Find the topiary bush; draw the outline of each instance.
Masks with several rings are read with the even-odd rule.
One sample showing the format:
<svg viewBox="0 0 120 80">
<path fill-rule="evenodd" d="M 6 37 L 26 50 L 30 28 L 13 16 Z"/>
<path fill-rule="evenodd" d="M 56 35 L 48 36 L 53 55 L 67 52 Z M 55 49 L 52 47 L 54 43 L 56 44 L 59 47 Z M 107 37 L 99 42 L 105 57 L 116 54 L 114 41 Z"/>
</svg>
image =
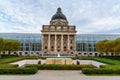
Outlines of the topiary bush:
<svg viewBox="0 0 120 80">
<path fill-rule="evenodd" d="M 33 65 L 29 64 L 25 66 L 29 68 L 30 67 L 35 67 L 40 70 L 80 70 L 84 68 L 93 68 L 93 66 L 91 65 L 65 65 L 51 64 L 31 64 Z"/>
</svg>

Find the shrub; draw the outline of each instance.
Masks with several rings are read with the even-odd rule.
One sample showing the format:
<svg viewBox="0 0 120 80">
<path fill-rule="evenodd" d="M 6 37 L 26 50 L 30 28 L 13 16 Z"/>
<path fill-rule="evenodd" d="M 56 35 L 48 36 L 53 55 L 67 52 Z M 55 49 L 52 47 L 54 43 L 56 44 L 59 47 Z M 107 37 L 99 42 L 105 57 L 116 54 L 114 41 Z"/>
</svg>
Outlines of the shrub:
<svg viewBox="0 0 120 80">
<path fill-rule="evenodd" d="M 81 70 L 83 68 L 93 68 L 93 66 L 91 65 L 64 65 L 50 64 L 42 64 L 44 65 L 36 64 L 31 64 L 33 65 L 28 64 L 28 65 L 25 66 L 28 67 L 35 67 L 40 70 Z"/>
<path fill-rule="evenodd" d="M 0 68 L 0 74 L 35 74 L 37 72 L 37 68 Z"/>
<path fill-rule="evenodd" d="M 100 65 L 100 68 L 105 68 L 109 65 Z"/>
<path fill-rule="evenodd" d="M 85 68 L 81 71 L 85 74 L 120 74 L 120 69 L 116 69 L 108 68 L 97 68 L 93 69 L 89 68 Z"/>
</svg>

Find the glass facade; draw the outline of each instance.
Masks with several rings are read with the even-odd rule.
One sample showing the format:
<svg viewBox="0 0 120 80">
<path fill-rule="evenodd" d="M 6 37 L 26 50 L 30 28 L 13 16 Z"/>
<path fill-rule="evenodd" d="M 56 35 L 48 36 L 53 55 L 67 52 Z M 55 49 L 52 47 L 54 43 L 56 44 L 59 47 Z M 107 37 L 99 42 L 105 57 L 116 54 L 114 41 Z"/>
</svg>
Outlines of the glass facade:
<svg viewBox="0 0 120 80">
<path fill-rule="evenodd" d="M 12 39 L 20 41 L 20 51 L 39 51 L 41 50 L 42 42 L 41 44 L 42 37 L 40 33 L 0 33 L 0 37 L 6 39 Z M 77 51 L 82 52 L 96 52 L 95 44 L 99 41 L 107 39 L 108 40 L 112 40 L 118 38 L 120 38 L 120 34 L 77 34 L 76 37 L 76 45 Z"/>
<path fill-rule="evenodd" d="M 77 34 L 76 39 L 76 43 L 77 51 L 84 52 L 96 52 L 96 47 L 95 47 L 97 42 L 103 40 L 113 40 L 117 38 L 120 38 L 120 34 Z"/>
<path fill-rule="evenodd" d="M 41 35 L 36 33 L 0 33 L 0 37 L 6 39 L 12 39 L 20 41 L 20 51 L 40 51 L 41 49 Z"/>
</svg>

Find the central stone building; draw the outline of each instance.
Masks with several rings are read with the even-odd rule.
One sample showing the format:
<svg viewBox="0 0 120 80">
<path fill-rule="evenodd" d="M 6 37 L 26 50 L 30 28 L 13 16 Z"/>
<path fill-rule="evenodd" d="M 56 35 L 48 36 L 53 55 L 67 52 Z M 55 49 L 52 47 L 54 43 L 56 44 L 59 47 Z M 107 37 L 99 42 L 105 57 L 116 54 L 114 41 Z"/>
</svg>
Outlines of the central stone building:
<svg viewBox="0 0 120 80">
<path fill-rule="evenodd" d="M 76 52 L 76 27 L 72 25 L 68 25 L 68 22 L 66 17 L 62 12 L 61 8 L 58 8 L 56 14 L 53 15 L 50 22 L 50 25 L 43 25 L 42 28 L 41 33 L 42 31 L 42 53 L 53 54 L 57 54 L 59 52 L 61 54 L 75 54 Z"/>
</svg>

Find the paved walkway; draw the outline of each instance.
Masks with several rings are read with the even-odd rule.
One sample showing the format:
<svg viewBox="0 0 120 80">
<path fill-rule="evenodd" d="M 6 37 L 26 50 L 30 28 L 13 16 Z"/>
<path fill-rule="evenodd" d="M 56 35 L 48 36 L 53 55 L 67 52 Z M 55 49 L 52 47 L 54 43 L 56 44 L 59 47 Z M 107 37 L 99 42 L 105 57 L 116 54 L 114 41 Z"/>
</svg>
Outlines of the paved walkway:
<svg viewBox="0 0 120 80">
<path fill-rule="evenodd" d="M 63 70 L 59 70 L 61 71 L 55 70 L 40 70 L 42 71 L 38 71 L 38 73 L 34 75 L 23 75 L 25 76 L 19 75 L 7 75 L 9 76 L 5 75 L 0 75 L 0 80 L 120 80 L 120 76 L 85 76 L 85 75 L 80 72 L 82 71 L 69 71 L 65 70 L 67 71 Z"/>
</svg>

